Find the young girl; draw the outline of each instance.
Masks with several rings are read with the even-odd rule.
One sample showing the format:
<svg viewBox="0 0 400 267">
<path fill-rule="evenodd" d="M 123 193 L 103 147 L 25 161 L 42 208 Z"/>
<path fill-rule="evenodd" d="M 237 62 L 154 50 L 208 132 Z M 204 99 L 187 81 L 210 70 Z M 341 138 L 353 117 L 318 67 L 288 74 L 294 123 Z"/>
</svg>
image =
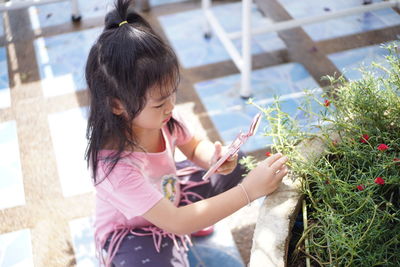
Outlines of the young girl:
<svg viewBox="0 0 400 267">
<path fill-rule="evenodd" d="M 164 43 L 143 18 L 131 10 L 129 0 L 118 0 L 115 9 L 108 13 L 105 19 L 105 28 L 91 49 L 87 60 L 86 78 L 90 96 L 90 115 L 88 121 L 87 137 L 89 141 L 86 157 L 91 168 L 96 191 L 95 238 L 98 252 L 102 255 L 102 263 L 107 266 L 188 266 L 186 251 L 190 240 L 188 235 L 212 225 L 258 198 L 272 193 L 278 186 L 287 171 L 285 164 L 287 159 L 280 154 L 276 154 L 263 161 L 242 180 L 243 169 L 237 165 L 237 155 L 226 161 L 208 181 L 201 181 L 201 175 L 224 153 L 221 144 L 198 139 L 194 136 L 180 116 L 174 110 L 176 92 L 179 79 L 179 68 L 176 56 L 170 47 Z M 189 160 L 176 164 L 174 160 L 174 151 L 177 146 Z"/>
</svg>

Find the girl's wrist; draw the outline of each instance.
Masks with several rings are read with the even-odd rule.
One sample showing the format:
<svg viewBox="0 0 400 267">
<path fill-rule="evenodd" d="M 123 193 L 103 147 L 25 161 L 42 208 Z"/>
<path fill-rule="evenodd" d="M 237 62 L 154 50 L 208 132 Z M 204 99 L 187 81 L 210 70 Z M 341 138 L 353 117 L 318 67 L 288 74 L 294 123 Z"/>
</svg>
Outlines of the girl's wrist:
<svg viewBox="0 0 400 267">
<path fill-rule="evenodd" d="M 247 206 L 250 206 L 252 201 L 245 187 L 242 183 L 239 183 L 238 186 L 239 187 L 241 188 L 242 194 L 244 194 L 245 197 L 247 202 Z"/>
<path fill-rule="evenodd" d="M 262 196 L 262 192 L 259 184 L 258 183 L 254 183 L 254 180 L 252 179 L 248 179 L 251 177 L 248 177 L 248 176 L 252 174 L 250 173 L 247 177 L 244 178 L 242 182 L 241 183 L 244 187 L 246 189 L 246 193 L 248 194 L 250 201 L 251 202 L 258 198 Z"/>
</svg>

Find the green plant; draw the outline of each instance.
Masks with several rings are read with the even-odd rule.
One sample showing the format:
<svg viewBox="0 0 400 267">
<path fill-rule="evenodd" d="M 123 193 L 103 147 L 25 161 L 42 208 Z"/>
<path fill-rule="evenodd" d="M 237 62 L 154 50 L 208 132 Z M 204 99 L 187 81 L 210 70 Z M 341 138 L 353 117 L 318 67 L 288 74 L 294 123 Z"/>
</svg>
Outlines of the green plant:
<svg viewBox="0 0 400 267">
<path fill-rule="evenodd" d="M 347 82 L 342 78 L 337 79 L 326 77 L 334 84 L 341 84 L 334 91 L 320 95 L 308 91 L 307 99 L 300 109 L 304 113 L 302 121 L 282 111 L 280 101 L 276 101 L 274 106 L 266 108 L 258 106 L 265 114 L 269 122 L 269 131 L 264 134 L 274 137 L 272 150 L 281 152 L 289 157 L 289 163 L 292 171 L 302 178 L 302 190 L 305 196 L 308 212 L 308 228 L 303 234 L 301 241 L 308 239 L 309 243 L 308 252 L 313 264 L 324 266 L 400 266 L 400 60 L 395 43 L 389 47 L 390 54 L 386 58 L 389 68 L 374 64 L 386 73 L 379 78 L 374 77 L 374 73 L 365 71 L 362 80 Z M 306 157 L 298 147 L 300 141 L 318 139 L 323 145 L 323 154 L 312 159 Z M 304 243 L 300 242 L 296 248 L 300 255 L 306 255 Z M 311 108 L 316 102 L 323 110 L 314 113 Z"/>
</svg>

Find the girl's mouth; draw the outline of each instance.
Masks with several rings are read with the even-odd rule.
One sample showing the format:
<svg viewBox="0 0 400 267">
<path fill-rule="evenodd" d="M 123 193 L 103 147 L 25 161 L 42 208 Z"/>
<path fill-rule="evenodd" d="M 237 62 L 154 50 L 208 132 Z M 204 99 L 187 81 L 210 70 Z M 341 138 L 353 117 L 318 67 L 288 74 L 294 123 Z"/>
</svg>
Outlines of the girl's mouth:
<svg viewBox="0 0 400 267">
<path fill-rule="evenodd" d="M 171 118 L 173 116 L 170 116 L 161 122 L 165 123 L 168 122 Z"/>
</svg>

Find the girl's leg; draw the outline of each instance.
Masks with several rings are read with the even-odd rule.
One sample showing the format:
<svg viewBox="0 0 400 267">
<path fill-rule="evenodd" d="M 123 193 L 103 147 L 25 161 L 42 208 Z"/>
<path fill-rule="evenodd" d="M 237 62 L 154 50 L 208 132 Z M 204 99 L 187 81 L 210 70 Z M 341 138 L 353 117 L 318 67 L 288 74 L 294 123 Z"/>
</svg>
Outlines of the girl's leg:
<svg viewBox="0 0 400 267">
<path fill-rule="evenodd" d="M 243 174 L 245 173 L 245 168 L 241 164 L 237 164 L 237 166 L 231 174 L 225 175 L 215 174 L 210 177 L 210 183 L 192 187 L 188 191 L 196 193 L 200 195 L 204 198 L 208 198 L 216 195 L 228 190 L 233 187 L 237 185 L 243 178 Z M 206 170 L 202 170 L 197 172 L 190 175 L 190 177 L 184 177 L 194 182 L 198 182 L 202 181 L 201 177 L 205 174 Z M 190 166 L 195 165 L 191 162 L 187 160 L 182 162 L 177 163 L 177 169 L 179 169 Z M 195 202 L 199 200 L 198 198 L 192 196 L 188 196 L 190 201 Z M 238 156 L 238 160 L 245 156 L 243 152 L 239 151 Z"/>
<path fill-rule="evenodd" d="M 189 264 L 186 252 L 178 250 L 171 239 L 167 237 L 163 238 L 161 243 L 160 252 L 157 252 L 155 246 L 152 236 L 137 236 L 130 233 L 122 240 L 119 248 L 112 261 L 112 267 L 141 266 L 185 267 L 189 267 Z M 105 250 L 108 250 L 108 241 L 105 246 Z"/>
</svg>

